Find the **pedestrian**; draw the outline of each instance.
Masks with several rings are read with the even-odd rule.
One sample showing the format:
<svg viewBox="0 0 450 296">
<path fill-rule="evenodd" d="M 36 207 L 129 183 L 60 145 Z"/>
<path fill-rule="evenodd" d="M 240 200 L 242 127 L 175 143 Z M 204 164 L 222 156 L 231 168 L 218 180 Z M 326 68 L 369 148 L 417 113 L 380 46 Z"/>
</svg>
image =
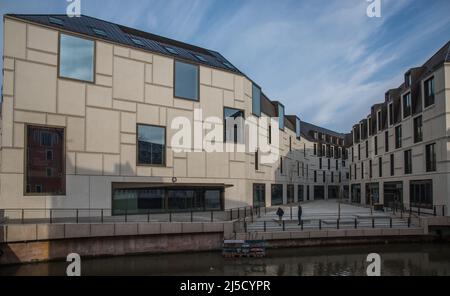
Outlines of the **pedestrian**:
<svg viewBox="0 0 450 296">
<path fill-rule="evenodd" d="M 302 215 L 302 207 L 300 203 L 298 205 L 298 225 L 301 225 Z"/>
<path fill-rule="evenodd" d="M 279 222 L 281 223 L 283 215 L 284 215 L 284 210 L 280 207 L 279 207 L 276 213 L 277 214 L 279 218 Z"/>
</svg>

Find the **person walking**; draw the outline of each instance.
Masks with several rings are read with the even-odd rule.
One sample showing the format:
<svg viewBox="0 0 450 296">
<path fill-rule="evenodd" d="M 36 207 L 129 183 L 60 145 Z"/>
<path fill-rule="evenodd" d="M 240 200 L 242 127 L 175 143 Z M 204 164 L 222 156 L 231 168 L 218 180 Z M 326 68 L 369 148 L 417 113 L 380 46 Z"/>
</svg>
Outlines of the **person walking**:
<svg viewBox="0 0 450 296">
<path fill-rule="evenodd" d="M 302 217 L 302 207 L 300 203 L 298 205 L 298 225 L 301 225 Z"/>
<path fill-rule="evenodd" d="M 284 214 L 284 210 L 280 207 L 279 207 L 276 213 L 279 218 L 279 223 L 283 222 L 282 221 L 282 218 Z"/>
</svg>

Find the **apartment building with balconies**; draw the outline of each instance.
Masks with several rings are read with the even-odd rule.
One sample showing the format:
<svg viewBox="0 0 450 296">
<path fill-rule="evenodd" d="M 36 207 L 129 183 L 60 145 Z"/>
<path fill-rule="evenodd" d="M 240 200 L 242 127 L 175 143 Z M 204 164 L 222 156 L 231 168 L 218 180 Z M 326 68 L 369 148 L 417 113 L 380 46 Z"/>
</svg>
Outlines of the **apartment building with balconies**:
<svg viewBox="0 0 450 296">
<path fill-rule="evenodd" d="M 386 92 L 384 102 L 373 106 L 369 115 L 352 128 L 353 145 L 349 148 L 350 166 L 350 198 L 352 202 L 364 204 L 405 205 L 409 207 L 432 211 L 447 209 L 447 215 L 450 201 L 450 184 L 448 144 L 450 127 L 448 113 L 450 109 L 450 44 L 449 42 L 421 66 L 410 69 L 405 73 L 402 85 Z"/>
<path fill-rule="evenodd" d="M 70 18 L 64 15 L 4 15 L 3 84 L 1 122 L 0 209 L 111 209 L 111 215 L 152 211 L 219 210 L 241 206 L 269 206 L 319 198 L 335 198 L 337 187 L 346 184 L 348 165 L 344 165 L 345 151 L 344 135 L 321 129 L 300 121 L 298 116 L 285 114 L 284 104 L 269 99 L 258 85 L 217 52 L 86 16 Z M 242 119 L 257 125 L 258 139 L 265 138 L 271 150 L 263 152 L 261 140 L 250 150 L 238 150 L 248 145 L 247 127 L 238 123 L 228 126 L 225 119 Z M 179 122 L 190 124 L 193 131 L 179 141 L 173 141 L 180 133 Z M 213 145 L 232 146 L 232 151 L 205 151 L 205 145 Z M 271 152 L 277 156 L 273 162 L 261 161 Z M 314 139 L 314 129 L 330 139 Z M 222 137 L 208 137 L 209 131 L 217 129 Z M 317 152 L 322 142 L 327 153 Z M 319 184 L 333 188 L 314 189 Z"/>
</svg>

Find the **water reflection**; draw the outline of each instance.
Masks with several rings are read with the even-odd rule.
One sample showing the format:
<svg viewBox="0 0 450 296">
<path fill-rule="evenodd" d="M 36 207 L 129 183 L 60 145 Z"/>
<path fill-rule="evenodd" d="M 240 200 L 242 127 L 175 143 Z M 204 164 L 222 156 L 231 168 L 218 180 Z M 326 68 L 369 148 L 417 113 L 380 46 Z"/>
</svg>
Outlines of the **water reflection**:
<svg viewBox="0 0 450 296">
<path fill-rule="evenodd" d="M 258 276 L 262 275 L 277 276 L 346 276 L 365 275 L 367 265 L 366 256 L 374 251 L 382 256 L 382 275 L 388 276 L 395 275 L 405 276 L 412 275 L 450 275 L 450 244 L 395 244 L 393 245 L 372 245 L 300 248 L 292 249 L 269 250 L 267 258 L 259 259 L 224 259 L 219 252 L 213 252 L 189 254 L 154 255 L 91 259 L 82 260 L 82 275 L 191 275 L 206 276 L 227 275 L 232 276 L 251 275 Z M 0 275 L 64 275 L 67 264 L 63 262 L 53 262 L 16 266 L 0 267 Z"/>
</svg>

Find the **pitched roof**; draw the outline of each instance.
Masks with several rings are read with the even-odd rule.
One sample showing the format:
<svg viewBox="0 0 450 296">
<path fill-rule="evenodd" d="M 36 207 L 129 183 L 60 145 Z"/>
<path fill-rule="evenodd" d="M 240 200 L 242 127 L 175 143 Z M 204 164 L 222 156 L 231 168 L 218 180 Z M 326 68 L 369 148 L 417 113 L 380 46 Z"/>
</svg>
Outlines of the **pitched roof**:
<svg viewBox="0 0 450 296">
<path fill-rule="evenodd" d="M 62 30 L 85 35 L 112 42 L 121 44 L 139 49 L 144 50 L 185 60 L 236 73 L 243 74 L 218 52 L 171 39 L 150 33 L 84 15 L 77 17 L 70 17 L 66 15 L 47 15 L 25 14 L 6 14 L 8 16 L 32 22 Z M 133 39 L 138 41 L 134 43 Z M 102 30 L 101 34 L 97 33 Z"/>
</svg>

